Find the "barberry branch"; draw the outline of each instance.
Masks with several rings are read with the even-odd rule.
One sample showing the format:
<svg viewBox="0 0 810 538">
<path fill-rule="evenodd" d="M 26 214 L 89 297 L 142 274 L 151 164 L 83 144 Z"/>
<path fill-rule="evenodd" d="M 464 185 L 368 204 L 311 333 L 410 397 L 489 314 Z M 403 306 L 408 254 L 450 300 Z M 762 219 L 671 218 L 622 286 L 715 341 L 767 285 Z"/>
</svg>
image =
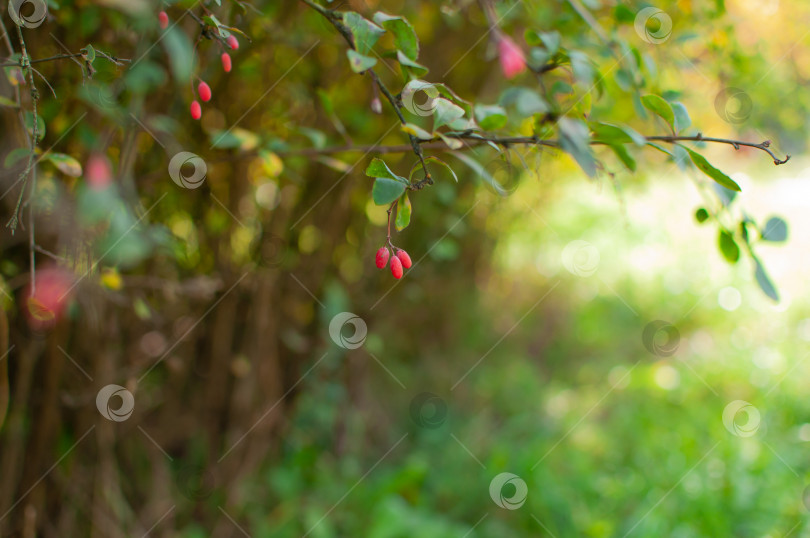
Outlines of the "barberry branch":
<svg viewBox="0 0 810 538">
<path fill-rule="evenodd" d="M 20 66 L 27 74 L 29 80 L 32 111 L 32 132 L 30 142 L 30 151 L 26 167 L 19 177 L 22 179 L 22 184 L 16 205 L 12 216 L 6 226 L 12 229 L 12 234 L 16 230 L 19 220 L 19 214 L 21 207 L 23 198 L 29 179 L 35 178 L 33 173 L 35 152 L 39 134 L 38 130 L 37 113 L 38 90 L 35 85 L 33 68 L 30 65 L 30 61 L 21 29 L 18 25 L 17 32 L 21 50 L 21 55 Z M 27 126 L 23 123 L 23 127 L 27 132 Z"/>
<path fill-rule="evenodd" d="M 298 155 L 309 156 L 342 153 L 367 153 L 392 154 L 408 152 L 412 150 L 411 145 L 348 145 L 319 148 L 298 148 L 275 151 L 281 155 Z M 770 148 L 771 141 L 767 140 L 760 143 L 729 139 L 709 137 L 705 137 L 699 134 L 691 136 L 665 135 L 656 135 L 644 136 L 648 142 L 656 142 L 675 143 L 687 141 L 715 143 L 730 145 L 736 149 L 743 147 L 749 147 L 761 150 L 769 154 L 774 161 L 775 166 L 787 163 L 791 155 L 786 155 L 785 159 L 779 159 Z M 551 139 L 544 139 L 534 136 L 506 137 L 486 136 L 469 133 L 450 133 L 445 137 L 466 140 L 465 149 L 492 143 L 507 148 L 513 145 L 529 145 L 559 148 L 560 144 L 559 140 Z M 425 149 L 447 149 L 446 143 L 437 138 L 427 140 L 417 139 L 420 146 Z M 596 139 L 592 139 L 590 145 L 606 145 L 609 143 Z"/>
<path fill-rule="evenodd" d="M 342 22 L 341 18 L 337 12 L 323 7 L 319 5 L 312 0 L 301 0 L 302 2 L 315 10 L 327 19 L 343 37 L 352 49 L 357 50 L 351 33 Z M 374 70 L 371 68 L 365 71 L 390 103 L 394 110 L 401 124 L 407 123 L 402 113 L 402 103 L 393 95 Z M 424 177 L 422 181 L 432 185 L 433 180 L 427 167 L 422 149 L 422 142 L 415 136 L 409 133 L 410 148 L 419 160 L 424 173 Z"/>
</svg>

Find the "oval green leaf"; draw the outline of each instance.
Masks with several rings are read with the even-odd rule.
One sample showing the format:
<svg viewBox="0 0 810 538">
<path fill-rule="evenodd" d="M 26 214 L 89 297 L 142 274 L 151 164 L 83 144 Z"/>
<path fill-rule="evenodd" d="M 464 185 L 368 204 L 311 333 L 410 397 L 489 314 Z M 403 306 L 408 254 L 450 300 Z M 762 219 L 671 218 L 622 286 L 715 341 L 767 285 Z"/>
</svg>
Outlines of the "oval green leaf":
<svg viewBox="0 0 810 538">
<path fill-rule="evenodd" d="M 703 156 L 687 148 L 685 148 L 688 152 L 691 159 L 695 166 L 720 185 L 730 190 L 739 192 L 741 189 L 738 184 L 725 174 L 711 165 Z"/>
<path fill-rule="evenodd" d="M 405 191 L 406 187 L 402 182 L 396 180 L 383 177 L 381 178 L 377 177 L 375 180 L 372 191 L 372 196 L 373 200 L 376 205 L 387 205 L 392 203 L 398 199 Z"/>
</svg>

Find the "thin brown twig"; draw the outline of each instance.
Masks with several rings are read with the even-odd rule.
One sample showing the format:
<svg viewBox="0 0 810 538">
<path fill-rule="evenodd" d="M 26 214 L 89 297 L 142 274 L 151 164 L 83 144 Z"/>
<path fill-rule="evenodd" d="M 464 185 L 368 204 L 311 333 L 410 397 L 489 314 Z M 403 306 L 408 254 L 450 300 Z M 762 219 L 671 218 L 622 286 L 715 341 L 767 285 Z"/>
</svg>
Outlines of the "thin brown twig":
<svg viewBox="0 0 810 538">
<path fill-rule="evenodd" d="M 283 150 L 275 150 L 278 155 L 294 155 L 309 156 L 342 153 L 367 153 L 390 154 L 407 152 L 412 150 L 412 146 L 405 144 L 399 145 L 348 145 L 319 148 L 295 148 Z M 706 137 L 698 134 L 693 136 L 659 135 L 645 136 L 646 141 L 673 143 L 688 141 L 718 143 L 730 145 L 736 149 L 743 147 L 749 147 L 761 150 L 769 154 L 777 165 L 785 164 L 790 158 L 790 154 L 783 159 L 779 159 L 770 148 L 770 141 L 765 141 L 759 144 L 751 142 L 729 139 Z M 450 133 L 445 137 L 460 139 L 467 141 L 467 146 L 472 147 L 492 143 L 505 147 L 512 145 L 533 145 L 559 148 L 560 144 L 558 140 L 552 139 L 542 139 L 534 136 L 502 137 L 460 133 Z M 444 141 L 435 138 L 428 140 L 417 139 L 419 144 L 423 149 L 449 149 Z M 604 145 L 608 143 L 594 138 L 589 142 L 593 145 Z"/>
<path fill-rule="evenodd" d="M 23 172 L 24 176 L 19 196 L 12 216 L 7 225 L 12 231 L 15 231 L 18 223 L 20 210 L 23 198 L 33 165 L 33 159 L 35 154 L 38 135 L 37 109 L 38 91 L 35 85 L 33 68 L 29 65 L 30 59 L 28 55 L 21 29 L 18 25 L 17 31 L 21 49 L 21 67 L 27 72 L 29 80 L 32 106 L 32 135 L 30 141 L 30 151 L 27 166 Z"/>
<path fill-rule="evenodd" d="M 71 59 L 85 57 L 87 53 L 81 52 L 76 53 L 54 55 L 50 57 L 37 59 L 31 59 L 28 63 L 32 65 L 34 64 L 65 59 Z M 119 65 L 122 63 L 130 63 L 131 59 L 118 58 L 98 50 L 96 50 L 96 55 L 104 58 L 113 63 Z M 19 67 L 23 67 L 21 61 L 17 62 L 6 62 L 0 65 L 0 67 L 11 67 L 15 66 Z"/>
</svg>

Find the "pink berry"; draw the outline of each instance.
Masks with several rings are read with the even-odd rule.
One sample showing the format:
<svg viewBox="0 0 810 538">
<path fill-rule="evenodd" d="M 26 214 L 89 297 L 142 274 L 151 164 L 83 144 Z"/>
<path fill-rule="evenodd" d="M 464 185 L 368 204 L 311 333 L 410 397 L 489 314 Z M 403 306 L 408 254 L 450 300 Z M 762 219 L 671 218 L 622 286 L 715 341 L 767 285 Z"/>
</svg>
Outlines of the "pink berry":
<svg viewBox="0 0 810 538">
<path fill-rule="evenodd" d="M 236 50 L 239 48 L 239 43 L 237 39 L 234 35 L 229 35 L 226 39 L 226 43 L 229 45 L 231 49 Z"/>
<path fill-rule="evenodd" d="M 72 274 L 65 269 L 54 267 L 51 267 L 36 271 L 36 279 L 35 292 L 29 285 L 24 292 L 24 311 L 31 327 L 35 329 L 45 329 L 51 327 L 65 314 L 66 308 L 71 298 L 74 278 Z"/>
<path fill-rule="evenodd" d="M 166 12 L 165 11 L 161 11 L 158 16 L 160 28 L 164 30 L 168 27 L 169 22 L 169 18 Z"/>
<path fill-rule="evenodd" d="M 227 53 L 223 53 L 221 57 L 222 64 L 223 68 L 226 73 L 231 71 L 232 65 L 231 58 L 229 54 Z"/>
<path fill-rule="evenodd" d="M 91 155 L 85 165 L 84 175 L 89 187 L 94 190 L 104 190 L 112 181 L 112 171 L 110 163 L 106 156 L 99 153 Z"/>
<path fill-rule="evenodd" d="M 197 90 L 201 100 L 204 102 L 210 101 L 212 94 L 211 90 L 208 84 L 203 81 L 201 81 L 198 86 Z"/>
<path fill-rule="evenodd" d="M 391 260 L 391 271 L 394 278 L 399 279 L 403 276 L 403 270 L 401 260 L 397 257 L 393 257 Z"/>
<path fill-rule="evenodd" d="M 191 104 L 190 110 L 192 118 L 195 120 L 199 120 L 201 117 L 202 112 L 200 103 L 198 101 L 194 100 Z"/>
<path fill-rule="evenodd" d="M 377 251 L 375 260 L 377 268 L 382 269 L 387 265 L 390 255 L 389 251 L 387 247 L 383 246 Z"/>
<path fill-rule="evenodd" d="M 407 269 L 411 267 L 412 263 L 410 258 L 406 251 L 399 249 L 396 253 L 396 257 L 401 261 L 403 268 Z"/>
<path fill-rule="evenodd" d="M 526 62 L 524 54 L 520 47 L 508 37 L 502 37 L 498 44 L 501 67 L 504 74 L 507 78 L 512 78 L 526 69 Z"/>
</svg>

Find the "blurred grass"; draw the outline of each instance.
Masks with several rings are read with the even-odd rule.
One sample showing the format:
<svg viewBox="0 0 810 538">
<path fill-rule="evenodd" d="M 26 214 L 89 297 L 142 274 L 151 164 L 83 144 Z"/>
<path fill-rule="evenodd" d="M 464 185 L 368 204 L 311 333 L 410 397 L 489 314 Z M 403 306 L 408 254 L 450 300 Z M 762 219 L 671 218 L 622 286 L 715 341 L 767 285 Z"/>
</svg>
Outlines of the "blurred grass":
<svg viewBox="0 0 810 538">
<path fill-rule="evenodd" d="M 711 231 L 690 218 L 701 199 L 685 181 L 659 182 L 626 196 L 626 221 L 613 194 L 571 177 L 542 217 L 531 210 L 543 193 L 529 177 L 514 195 L 502 201 L 482 189 L 480 203 L 500 205 L 489 215 L 488 234 L 497 238 L 493 267 L 477 267 L 479 289 L 457 294 L 448 290 L 455 316 L 440 329 L 454 334 L 434 334 L 430 326 L 411 329 L 431 300 L 417 293 L 401 293 L 395 305 L 382 302 L 364 348 L 347 354 L 333 346 L 319 370 L 306 380 L 278 462 L 244 486 L 253 537 L 313 536 L 426 537 L 573 536 L 802 536 L 810 532 L 802 498 L 810 468 L 805 456 L 810 438 L 810 412 L 803 381 L 810 372 L 806 349 L 810 330 L 803 265 L 789 262 L 803 256 L 808 244 L 801 234 L 792 232 L 788 245 L 768 250 L 766 261 L 777 260 L 776 280 L 791 307 L 771 304 L 755 286 L 748 265 L 728 266 L 716 251 Z M 780 182 L 799 183 L 800 177 L 751 185 L 745 204 L 760 219 L 769 203 L 793 225 L 802 221 L 806 203 L 790 197 L 760 199 L 758 190 L 773 192 Z M 513 472 L 528 483 L 527 502 L 517 510 L 500 509 L 489 496 L 489 482 L 500 472 Z M 568 242 L 583 238 L 600 250 L 599 268 L 590 278 L 571 275 L 561 264 L 561 251 Z M 674 323 L 681 335 L 677 353 L 661 360 L 642 344 L 643 326 L 658 318 Z M 735 437 L 722 423 L 723 409 L 733 400 L 750 401 L 761 413 L 760 429 L 750 438 Z M 447 417 L 435 428 L 419 424 L 409 410 L 413 398 L 424 391 L 434 393 L 447 405 Z M 719 290 L 738 289 L 741 304 L 730 312 L 718 305 Z M 354 305 L 337 289 L 328 295 L 328 310 Z M 356 364 L 357 379 L 334 379 L 340 364 Z M 345 387 L 363 386 L 352 401 Z"/>
</svg>

